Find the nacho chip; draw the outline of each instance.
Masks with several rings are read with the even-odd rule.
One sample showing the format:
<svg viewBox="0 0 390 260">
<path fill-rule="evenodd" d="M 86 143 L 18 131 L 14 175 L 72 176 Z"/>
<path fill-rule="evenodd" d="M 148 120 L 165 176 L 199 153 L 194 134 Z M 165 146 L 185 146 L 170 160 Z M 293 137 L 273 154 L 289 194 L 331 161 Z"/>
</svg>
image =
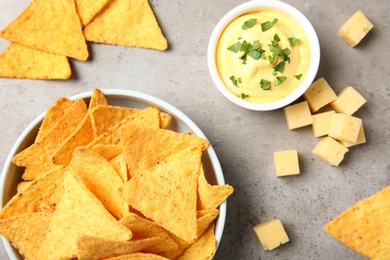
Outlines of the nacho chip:
<svg viewBox="0 0 390 260">
<path fill-rule="evenodd" d="M 390 259 L 390 238 L 389 234 L 390 228 L 390 186 L 367 198 L 362 200 L 349 208 L 337 217 L 325 225 L 325 231 L 352 249 L 366 257 L 372 259 Z"/>
<path fill-rule="evenodd" d="M 164 112 L 160 112 L 160 128 L 164 128 L 163 129 L 167 128 L 170 124 L 172 120 L 172 116 L 169 114 Z"/>
<path fill-rule="evenodd" d="M 112 160 L 120 154 L 122 153 L 122 148 L 120 145 L 114 144 L 97 144 L 93 146 L 91 150 L 105 158 L 108 161 Z"/>
<path fill-rule="evenodd" d="M 11 43 L 5 51 L 0 56 L 0 77 L 34 79 L 68 79 L 71 75 L 71 70 L 69 62 L 66 56 L 49 53 L 19 44 L 15 43 Z"/>
<path fill-rule="evenodd" d="M 51 2 L 44 0 L 33 0 L 29 6 L 13 21 L 5 28 L 0 32 L 0 36 L 7 40 L 37 49 L 51 53 L 70 57 L 81 60 L 86 60 L 88 57 L 88 49 L 82 31 L 80 20 L 77 13 L 74 0 L 58 0 Z"/>
<path fill-rule="evenodd" d="M 215 209 L 229 196 L 233 193 L 233 187 L 227 184 L 225 185 L 210 185 L 207 181 L 204 174 L 203 168 L 202 168 L 199 176 L 198 183 L 198 210 Z"/>
<path fill-rule="evenodd" d="M 123 186 L 123 198 L 133 207 L 162 227 L 168 230 L 179 237 L 190 243 L 194 242 L 197 237 L 197 219 L 196 214 L 197 182 L 201 160 L 201 150 L 199 146 L 192 146 L 174 154 L 147 171 L 141 172 L 133 177 Z M 164 205 L 163 209 L 160 205 Z"/>
<path fill-rule="evenodd" d="M 158 255 L 147 253 L 133 253 L 135 254 L 131 254 L 119 256 L 111 258 L 107 258 L 106 260 L 169 260 L 169 259 Z"/>
<path fill-rule="evenodd" d="M 211 209 L 207 210 L 203 210 L 197 211 L 197 215 L 198 219 L 197 218 L 198 234 L 198 238 L 204 234 L 204 233 L 210 225 L 215 219 L 218 215 L 219 214 L 219 210 L 217 209 Z"/>
<path fill-rule="evenodd" d="M 124 157 L 123 153 L 121 153 L 114 158 L 109 161 L 109 163 L 110 163 L 121 178 L 123 182 L 129 181 L 128 180 L 129 178 L 128 173 L 126 161 Z"/>
<path fill-rule="evenodd" d="M 37 250 L 41 245 L 48 230 L 49 225 L 51 220 L 51 215 L 43 213 L 27 213 L 29 214 L 24 214 L 5 219 L 0 219 L 0 234 L 6 239 L 23 255 L 25 259 L 38 260 Z"/>
<path fill-rule="evenodd" d="M 92 92 L 91 97 L 88 108 L 90 110 L 96 106 L 101 105 L 108 106 L 108 102 L 103 92 L 99 89 L 94 88 Z"/>
<path fill-rule="evenodd" d="M 125 241 L 131 239 L 132 236 L 131 231 L 121 224 L 110 214 L 99 200 L 91 193 L 80 179 L 68 168 L 64 175 L 61 185 L 57 189 L 55 197 L 58 199 L 47 234 L 42 244 L 38 247 L 40 259 L 59 259 L 72 258 L 77 256 L 77 242 L 79 234 L 81 234 L 119 241 Z"/>
<path fill-rule="evenodd" d="M 167 41 L 163 35 L 152 10 L 147 0 L 135 0 L 131 1 L 127 0 L 112 0 L 102 10 L 84 29 L 84 34 L 87 41 L 97 42 L 109 44 L 114 44 L 133 47 L 149 48 L 159 50 L 165 50 L 168 46 Z"/>
<path fill-rule="evenodd" d="M 92 19 L 104 6 L 108 1 L 109 0 L 75 0 L 77 12 L 80 18 L 81 23 L 82 27 L 89 23 Z"/>
<path fill-rule="evenodd" d="M 79 147 L 74 150 L 73 157 L 69 165 L 69 166 L 83 181 L 89 190 L 99 199 L 109 212 L 119 219 L 129 212 L 128 205 L 120 196 L 120 188 L 122 187 L 123 181 L 108 161 L 98 154 L 92 151 L 82 147 Z"/>
</svg>

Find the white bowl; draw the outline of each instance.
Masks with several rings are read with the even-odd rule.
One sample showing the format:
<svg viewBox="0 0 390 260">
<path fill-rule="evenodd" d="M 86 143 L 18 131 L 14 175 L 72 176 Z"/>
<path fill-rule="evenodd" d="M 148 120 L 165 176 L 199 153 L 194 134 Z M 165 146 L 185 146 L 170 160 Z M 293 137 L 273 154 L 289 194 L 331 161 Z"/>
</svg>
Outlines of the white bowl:
<svg viewBox="0 0 390 260">
<path fill-rule="evenodd" d="M 234 103 L 244 108 L 257 111 L 266 111 L 280 108 L 290 104 L 300 97 L 308 88 L 313 81 L 317 73 L 320 61 L 320 47 L 317 35 L 310 21 L 298 10 L 292 6 L 281 1 L 259 0 L 247 2 L 234 8 L 225 15 L 222 18 L 217 24 L 212 33 L 209 41 L 207 57 L 209 70 L 214 83 L 222 94 L 228 99 Z M 216 63 L 216 50 L 219 39 L 225 28 L 231 21 L 240 16 L 264 8 L 270 8 L 275 9 L 290 16 L 302 29 L 305 33 L 309 43 L 311 51 L 308 71 L 299 86 L 291 93 L 285 97 L 276 101 L 265 103 L 253 103 L 239 97 L 232 93 L 224 84 L 219 74 Z"/>
<path fill-rule="evenodd" d="M 189 132 L 205 139 L 206 137 L 197 125 L 188 117 L 175 107 L 157 98 L 141 93 L 127 90 L 111 89 L 102 90 L 110 105 L 113 105 L 136 108 L 145 108 L 152 105 L 156 106 L 162 111 L 169 113 L 172 117 L 172 122 L 168 128 L 177 132 Z M 36 118 L 29 125 L 20 135 L 13 146 L 4 164 L 1 176 L 0 185 L 0 198 L 1 206 L 4 207 L 9 200 L 16 194 L 17 183 L 21 181 L 21 176 L 23 172 L 23 168 L 18 167 L 11 162 L 14 155 L 15 155 L 33 143 L 37 134 L 40 125 L 44 117 L 45 111 Z M 203 154 L 202 161 L 206 178 L 211 184 L 220 185 L 225 185 L 223 173 L 217 156 L 211 144 L 208 149 Z M 216 220 L 215 235 L 218 247 L 221 240 L 225 223 L 226 213 L 226 201 L 219 206 L 219 215 Z M 23 259 L 16 249 L 2 236 L 3 243 L 10 259 Z M 88 102 L 93 91 L 89 91 L 70 97 L 71 100 L 82 98 Z"/>
</svg>

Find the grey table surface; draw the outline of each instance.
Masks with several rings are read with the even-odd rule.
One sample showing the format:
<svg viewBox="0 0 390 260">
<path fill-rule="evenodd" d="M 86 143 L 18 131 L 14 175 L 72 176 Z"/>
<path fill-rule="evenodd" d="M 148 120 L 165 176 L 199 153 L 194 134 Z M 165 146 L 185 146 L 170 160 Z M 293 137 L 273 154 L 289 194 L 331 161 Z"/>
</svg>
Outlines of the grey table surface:
<svg viewBox="0 0 390 260">
<path fill-rule="evenodd" d="M 313 155 L 312 150 L 318 141 L 313 136 L 310 127 L 288 131 L 282 109 L 269 112 L 256 112 L 243 109 L 231 103 L 218 92 L 209 75 L 206 58 L 208 41 L 214 27 L 222 16 L 233 7 L 244 2 L 238 0 L 216 1 L 185 1 L 175 0 L 169 1 L 151 0 L 150 3 L 169 43 L 169 49 L 163 52 L 152 50 L 100 44 L 89 44 L 90 58 L 85 62 L 70 60 L 74 75 L 67 81 L 24 80 L 0 78 L 0 107 L 1 111 L 0 130 L 0 164 L 3 165 L 12 145 L 26 126 L 60 96 L 68 96 L 98 88 L 114 88 L 138 91 L 157 97 L 173 105 L 190 117 L 203 131 L 216 151 L 223 169 L 226 182 L 234 186 L 236 192 L 228 199 L 226 224 L 222 240 L 214 259 L 365 259 L 331 237 L 324 230 L 324 225 L 354 203 L 376 192 L 390 184 L 390 68 L 387 64 L 390 60 L 389 42 L 390 38 L 390 3 L 386 0 L 329 0 L 321 1 L 285 0 L 306 15 L 316 29 L 321 45 L 321 62 L 317 77 L 324 77 L 337 92 L 350 85 L 357 89 L 368 101 L 355 115 L 363 119 L 368 143 L 350 149 L 340 167 L 332 167 Z M 272 251 L 263 251 L 252 229 L 254 225 L 275 217 L 282 221 L 291 241 Z M 374 25 L 373 29 L 357 47 L 351 48 L 337 36 L 337 31 L 356 10 L 362 10 Z M 286 149 L 298 149 L 301 168 L 301 175 L 276 179 L 274 169 L 272 152 Z M 0 28 L 4 28 L 29 4 L 29 0 L 1 0 L 0 5 Z M 0 259 L 7 259 L 5 248 L 0 245 Z M 8 46 L 8 42 L 0 39 L 0 52 Z"/>
</svg>

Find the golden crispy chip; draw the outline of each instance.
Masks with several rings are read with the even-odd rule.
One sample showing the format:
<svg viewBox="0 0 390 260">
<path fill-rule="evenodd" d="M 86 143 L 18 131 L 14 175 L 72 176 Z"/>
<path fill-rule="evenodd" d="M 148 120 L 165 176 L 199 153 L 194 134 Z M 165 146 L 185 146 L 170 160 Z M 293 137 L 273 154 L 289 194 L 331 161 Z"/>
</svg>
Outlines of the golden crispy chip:
<svg viewBox="0 0 390 260">
<path fill-rule="evenodd" d="M 63 97 L 62 98 L 58 98 L 55 103 L 48 108 L 45 112 L 45 115 L 41 125 L 38 132 L 35 142 L 39 142 L 42 138 L 44 136 L 53 128 L 60 118 L 64 115 L 67 110 L 73 103 L 70 99 Z"/>
<path fill-rule="evenodd" d="M 64 167 L 56 167 L 48 172 L 42 176 L 29 183 L 23 190 L 15 195 L 4 207 L 0 212 L 0 219 L 8 218 L 13 216 L 27 213 L 36 212 L 40 211 L 40 206 L 43 202 L 49 204 L 52 195 L 57 187 L 57 182 L 61 179 L 64 172 Z"/>
<path fill-rule="evenodd" d="M 13 21 L 4 29 L 0 32 L 0 36 L 7 40 L 47 52 L 70 57 L 81 60 L 86 60 L 88 57 L 88 49 L 82 31 L 80 20 L 77 13 L 74 0 L 57 0 L 53 2 L 42 0 L 33 0 L 27 8 Z"/>
<path fill-rule="evenodd" d="M 94 136 L 91 121 L 89 114 L 87 114 L 79 126 L 54 152 L 52 156 L 52 162 L 57 165 L 68 165 L 72 157 L 72 154 L 75 148 L 79 146 L 84 146 L 93 141 L 94 140 Z"/>
<path fill-rule="evenodd" d="M 75 0 L 77 12 L 79 15 L 82 26 L 84 26 L 89 23 L 92 19 L 104 6 L 108 1 L 109 0 Z"/>
<path fill-rule="evenodd" d="M 59 259 L 72 258 L 77 256 L 77 241 L 79 234 L 94 236 L 102 238 L 123 241 L 129 240 L 132 236 L 131 231 L 121 224 L 110 214 L 99 200 L 91 193 L 80 179 L 68 168 L 65 173 L 62 181 L 57 190 L 55 197 L 58 199 L 47 234 L 42 244 L 39 248 L 39 253 L 40 259 Z"/>
<path fill-rule="evenodd" d="M 350 207 L 336 218 L 325 225 L 325 230 L 331 235 L 352 249 L 366 257 L 372 259 L 390 259 L 390 237 L 388 232 L 390 229 L 390 186 L 369 197 L 364 199 Z"/>
<path fill-rule="evenodd" d="M 19 166 L 31 167 L 35 170 L 40 169 L 44 172 L 55 167 L 52 160 L 52 155 L 58 148 L 77 128 L 87 113 L 87 108 L 84 100 L 80 99 L 75 101 L 62 117 L 50 131 L 50 132 L 43 137 L 40 142 L 35 143 L 13 157 L 12 162 Z M 27 176 L 26 172 L 23 176 L 24 180 L 31 180 L 39 177 L 31 174 Z M 32 171 L 36 173 L 40 171 Z"/>
<path fill-rule="evenodd" d="M 234 192 L 233 187 L 227 184 L 225 185 L 210 185 L 207 181 L 204 174 L 203 168 L 202 168 L 199 176 L 198 185 L 198 210 L 212 209 L 216 208 L 229 196 Z"/>
<path fill-rule="evenodd" d="M 77 242 L 78 250 L 78 260 L 93 260 L 104 259 L 108 258 L 142 251 L 149 246 L 156 242 L 158 238 L 133 239 L 128 241 L 119 241 L 106 239 L 98 237 L 88 236 L 84 235 L 80 235 Z"/>
<path fill-rule="evenodd" d="M 28 181 L 22 181 L 18 183 L 17 186 L 17 193 L 19 193 L 23 191 L 27 187 L 32 183 Z"/>
<path fill-rule="evenodd" d="M 107 260 L 169 260 L 169 259 L 158 255 L 147 253 L 143 253 L 139 252 L 141 253 L 136 253 L 119 256 L 110 258 L 105 259 Z"/>
<path fill-rule="evenodd" d="M 208 141 L 204 139 L 186 133 L 182 134 L 170 130 L 162 129 L 156 129 L 136 127 L 122 127 L 119 132 L 120 137 L 123 150 L 127 163 L 130 175 L 131 176 L 135 176 L 154 166 L 172 154 L 193 145 L 197 145 L 202 147 L 204 151 L 208 146 Z"/>
<path fill-rule="evenodd" d="M 23 255 L 25 259 L 29 259 L 34 260 L 39 258 L 37 254 L 37 250 L 41 245 L 46 234 L 51 220 L 51 215 L 43 213 L 27 213 L 29 214 L 24 214 L 5 219 L 0 219 L 0 234 L 6 239 Z"/>
<path fill-rule="evenodd" d="M 195 242 L 197 235 L 197 219 L 196 215 L 197 183 L 201 160 L 201 150 L 199 146 L 192 146 L 174 154 L 147 171 L 141 172 L 124 184 L 123 189 L 123 198 L 133 207 L 138 210 L 144 215 L 156 223 L 189 243 Z"/>
<path fill-rule="evenodd" d="M 152 106 L 139 111 L 133 115 L 126 118 L 121 121 L 106 132 L 102 134 L 89 144 L 88 143 L 87 148 L 91 149 L 94 145 L 99 144 L 118 144 L 120 141 L 118 133 L 119 129 L 123 126 L 127 128 L 130 128 L 134 126 L 142 126 L 148 128 L 154 128 L 158 129 L 160 125 L 159 110 L 155 107 Z"/>
<path fill-rule="evenodd" d="M 97 89 L 95 88 L 92 92 L 91 97 L 88 108 L 90 110 L 96 106 L 101 105 L 108 106 L 108 102 L 103 92 L 99 89 Z"/>
<path fill-rule="evenodd" d="M 160 128 L 164 128 L 163 129 L 167 128 L 170 124 L 172 120 L 172 116 L 167 113 L 163 112 L 160 112 Z"/>
<path fill-rule="evenodd" d="M 215 254 L 216 250 L 216 244 L 214 232 L 214 222 L 212 222 L 209 227 L 206 231 L 197 241 L 184 251 L 184 253 L 178 258 L 176 259 L 181 260 L 203 259 L 206 260 L 212 259 Z"/>
<path fill-rule="evenodd" d="M 107 160 L 109 161 L 113 159 L 122 153 L 122 148 L 120 145 L 114 144 L 97 144 L 93 146 L 91 150 L 98 154 L 102 156 Z"/>
<path fill-rule="evenodd" d="M 155 238 L 158 240 L 154 244 L 147 247 L 143 249 L 143 252 L 152 253 L 158 253 L 160 252 L 177 250 L 178 246 L 174 240 L 168 236 L 168 235 L 160 226 L 153 222 L 139 216 L 133 213 L 130 213 L 119 221 L 121 223 L 131 230 L 133 234 L 133 239 Z"/>
<path fill-rule="evenodd" d="M 129 181 L 128 180 L 129 178 L 128 173 L 126 161 L 124 157 L 123 153 L 121 153 L 114 158 L 109 161 L 109 163 L 110 163 L 121 178 L 123 182 Z"/>
<path fill-rule="evenodd" d="M 119 219 L 129 212 L 128 205 L 120 196 L 120 188 L 122 187 L 123 181 L 108 161 L 98 154 L 83 147 L 79 147 L 74 150 L 73 157 L 69 165 L 69 166 L 83 181 L 89 190 L 99 199 L 109 212 Z"/>
<path fill-rule="evenodd" d="M 84 34 L 87 41 L 99 42 L 104 43 L 135 47 L 150 48 L 160 50 L 165 50 L 168 46 L 167 41 L 162 33 L 154 14 L 147 0 L 135 0 L 131 1 L 125 0 L 112 0 L 102 10 L 84 29 Z"/>
<path fill-rule="evenodd" d="M 68 79 L 71 75 L 71 70 L 69 62 L 66 56 L 54 54 L 39 50 L 16 43 L 11 43 L 5 51 L 0 56 L 0 77 L 15 78 L 40 79 Z"/>
<path fill-rule="evenodd" d="M 197 215 L 198 219 L 197 221 L 198 229 L 198 238 L 206 231 L 209 226 L 211 222 L 213 222 L 218 215 L 219 214 L 219 210 L 217 209 L 211 209 L 207 210 L 203 210 L 197 211 Z"/>
</svg>

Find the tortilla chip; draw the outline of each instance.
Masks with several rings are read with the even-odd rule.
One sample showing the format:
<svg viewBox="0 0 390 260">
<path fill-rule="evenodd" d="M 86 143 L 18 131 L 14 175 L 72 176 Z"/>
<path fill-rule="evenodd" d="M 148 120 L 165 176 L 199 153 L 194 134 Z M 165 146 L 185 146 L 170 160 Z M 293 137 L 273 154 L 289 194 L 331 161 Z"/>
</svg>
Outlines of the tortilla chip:
<svg viewBox="0 0 390 260">
<path fill-rule="evenodd" d="M 133 47 L 149 48 L 159 50 L 165 50 L 168 46 L 167 41 L 162 33 L 152 9 L 149 4 L 148 0 L 135 0 L 131 1 L 127 0 L 112 0 L 102 10 L 84 29 L 84 34 L 87 41 L 97 42 L 109 44 L 114 44 Z"/>
<path fill-rule="evenodd" d="M 197 146 L 192 146 L 174 154 L 147 171 L 141 172 L 129 180 L 123 187 L 123 198 L 133 207 L 138 210 L 144 215 L 156 223 L 189 243 L 195 242 L 197 235 L 197 223 L 196 210 L 197 188 L 197 182 L 201 160 L 201 149 Z M 164 205 L 163 209 L 160 205 Z"/>
<path fill-rule="evenodd" d="M 90 110 L 96 106 L 101 105 L 108 106 L 108 102 L 103 92 L 99 89 L 96 89 L 96 88 L 92 91 L 91 98 L 89 104 L 89 105 L 88 109 Z"/>
<path fill-rule="evenodd" d="M 219 210 L 217 209 L 211 209 L 209 210 L 205 210 L 197 211 L 197 216 L 198 218 L 197 222 L 198 230 L 198 238 L 203 235 L 203 234 L 207 229 L 209 226 L 215 219 L 218 215 L 219 214 Z"/>
<path fill-rule="evenodd" d="M 167 128 L 170 124 L 172 120 L 172 116 L 167 113 L 163 112 L 160 112 L 160 128 L 164 128 L 163 129 Z"/>
<path fill-rule="evenodd" d="M 93 146 L 91 150 L 105 158 L 108 162 L 109 161 L 113 159 L 122 153 L 122 148 L 120 145 L 114 144 L 98 144 L 94 146 Z"/>
<path fill-rule="evenodd" d="M 51 53 L 70 57 L 81 60 L 86 60 L 88 57 L 88 49 L 82 31 L 80 20 L 77 13 L 74 0 L 58 0 L 51 2 L 44 0 L 33 0 L 27 8 L 13 21 L 4 29 L 0 32 L 0 36 L 7 40 L 37 49 Z"/>
<path fill-rule="evenodd" d="M 168 236 L 168 235 L 160 226 L 153 222 L 139 216 L 133 213 L 129 213 L 123 218 L 119 222 L 121 223 L 131 230 L 133 234 L 133 239 L 155 238 L 158 240 L 153 244 L 148 247 L 143 249 L 143 252 L 153 253 L 157 253 L 166 251 L 170 251 L 178 249 L 178 246 L 173 239 Z"/>
<path fill-rule="evenodd" d="M 51 219 L 51 215 L 43 213 L 27 213 L 29 214 L 24 214 L 5 219 L 0 219 L 0 234 L 12 244 L 20 253 L 26 259 L 39 259 L 37 252 L 43 241 L 48 229 Z"/>
<path fill-rule="evenodd" d="M 109 161 L 109 163 L 110 163 L 121 178 L 123 182 L 129 181 L 128 180 L 129 178 L 128 173 L 126 161 L 123 154 L 122 153 L 117 156 Z"/>
<path fill-rule="evenodd" d="M 189 147 L 192 145 L 196 145 L 201 146 L 202 150 L 205 150 L 209 144 L 207 140 L 186 133 L 182 134 L 170 130 L 162 129 L 156 129 L 136 127 L 122 127 L 119 132 L 120 138 L 130 175 L 132 177 L 147 170 L 156 165 L 172 154 Z"/>
<path fill-rule="evenodd" d="M 4 207 L 0 212 L 0 219 L 8 218 L 14 216 L 22 214 L 41 211 L 39 206 L 43 203 L 49 204 L 52 195 L 57 187 L 57 182 L 61 179 L 64 172 L 64 167 L 56 167 L 48 172 L 44 175 L 38 178 L 31 182 L 20 192 L 15 195 Z"/>
<path fill-rule="evenodd" d="M 79 234 L 92 236 L 119 241 L 125 241 L 131 239 L 132 236 L 131 231 L 117 221 L 106 209 L 103 205 L 87 188 L 81 180 L 68 168 L 64 175 L 61 185 L 57 189 L 55 197 L 59 199 L 56 204 L 56 209 L 53 214 L 51 222 L 45 239 L 39 248 L 39 253 L 40 259 L 60 259 L 76 257 L 78 251 L 77 246 L 77 242 Z"/>
<path fill-rule="evenodd" d="M 227 184 L 225 185 L 210 185 L 207 181 L 204 174 L 203 168 L 202 168 L 199 176 L 198 183 L 198 210 L 215 209 L 229 196 L 234 192 L 233 187 Z"/>
<path fill-rule="evenodd" d="M 185 260 L 202 259 L 207 260 L 212 259 L 215 254 L 216 250 L 216 242 L 214 232 L 214 226 L 215 228 L 214 222 L 212 222 L 206 232 L 193 244 L 187 249 L 185 251 L 177 260 Z"/>
<path fill-rule="evenodd" d="M 32 79 L 68 79 L 71 75 L 71 70 L 69 62 L 66 56 L 49 53 L 19 44 L 15 43 L 11 43 L 5 51 L 0 56 L 0 77 Z"/>
<path fill-rule="evenodd" d="M 125 255 L 109 258 L 105 259 L 108 260 L 169 260 L 169 259 L 158 255 L 147 253 L 143 253 L 139 252 L 141 253 L 136 253 Z"/>
<path fill-rule="evenodd" d="M 134 240 L 124 241 L 119 241 L 106 239 L 92 236 L 80 235 L 77 242 L 78 250 L 78 260 L 96 260 L 109 258 L 132 253 L 139 252 L 156 242 L 159 238 L 150 238 Z"/>
<path fill-rule="evenodd" d="M 69 165 L 69 166 L 83 181 L 89 190 L 99 199 L 109 212 L 119 219 L 129 212 L 128 205 L 120 196 L 120 188 L 122 187 L 123 181 L 108 161 L 98 154 L 92 151 L 82 147 L 79 147 L 74 150 L 73 157 Z"/>
<path fill-rule="evenodd" d="M 325 225 L 326 232 L 357 252 L 370 259 L 390 259 L 390 238 L 389 234 L 390 230 L 390 185 L 375 194 L 367 198 L 362 200 L 349 208 L 337 217 Z"/>
<path fill-rule="evenodd" d="M 76 0 L 76 6 L 77 12 L 80 18 L 81 24 L 83 26 L 87 25 L 92 19 L 104 6 L 108 1 L 109 0 Z"/>
</svg>

